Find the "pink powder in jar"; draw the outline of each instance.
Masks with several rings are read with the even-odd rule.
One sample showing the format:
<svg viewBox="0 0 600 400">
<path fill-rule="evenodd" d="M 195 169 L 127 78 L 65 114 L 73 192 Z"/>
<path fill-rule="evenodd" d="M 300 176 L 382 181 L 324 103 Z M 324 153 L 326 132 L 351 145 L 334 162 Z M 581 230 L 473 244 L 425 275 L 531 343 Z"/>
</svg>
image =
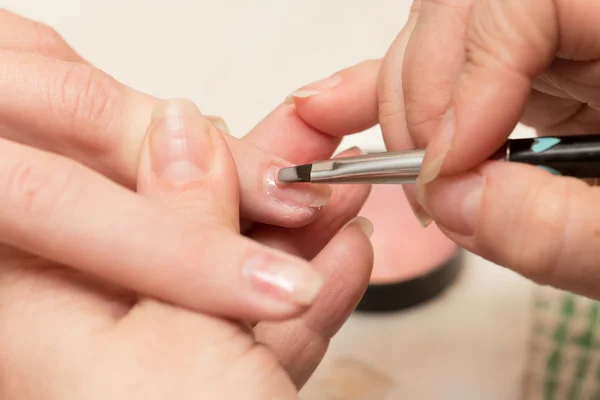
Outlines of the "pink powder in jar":
<svg viewBox="0 0 600 400">
<path fill-rule="evenodd" d="M 405 195 L 401 185 L 384 185 L 373 185 L 371 193 L 360 214 L 372 221 L 374 228 L 372 239 L 375 254 L 374 267 L 371 280 L 371 284 L 387 284 L 407 281 L 428 274 L 445 263 L 457 253 L 457 245 L 445 236 L 433 222 L 428 228 L 423 228 L 414 215 Z"/>
</svg>

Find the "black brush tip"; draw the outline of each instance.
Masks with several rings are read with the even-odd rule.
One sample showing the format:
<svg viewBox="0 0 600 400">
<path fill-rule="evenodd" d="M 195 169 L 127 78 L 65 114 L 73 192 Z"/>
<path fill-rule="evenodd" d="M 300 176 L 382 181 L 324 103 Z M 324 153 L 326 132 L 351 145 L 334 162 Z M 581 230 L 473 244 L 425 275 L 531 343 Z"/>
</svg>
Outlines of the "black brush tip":
<svg viewBox="0 0 600 400">
<path fill-rule="evenodd" d="M 279 182 L 286 183 L 311 182 L 311 178 L 312 164 L 306 164 L 293 167 L 283 168 L 279 171 L 278 178 Z"/>
</svg>

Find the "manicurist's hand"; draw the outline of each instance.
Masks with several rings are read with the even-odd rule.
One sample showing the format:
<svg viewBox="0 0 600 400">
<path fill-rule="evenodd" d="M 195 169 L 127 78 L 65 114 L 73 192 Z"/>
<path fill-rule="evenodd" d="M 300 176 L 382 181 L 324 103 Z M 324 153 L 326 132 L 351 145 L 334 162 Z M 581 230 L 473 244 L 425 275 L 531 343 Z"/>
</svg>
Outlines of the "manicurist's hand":
<svg viewBox="0 0 600 400">
<path fill-rule="evenodd" d="M 301 315 L 321 293 L 325 277 L 309 260 L 325 256 L 322 252 L 333 236 L 357 214 L 369 191 L 369 187 L 352 186 L 336 189 L 306 185 L 279 186 L 275 176 L 280 167 L 330 156 L 339 143 L 339 138 L 314 130 L 297 117 L 294 106 L 283 104 L 242 140 L 229 136 L 221 118 L 193 114 L 194 126 L 188 129 L 187 111 L 173 109 L 170 104 L 127 87 L 87 63 L 50 28 L 2 10 L 0 14 L 0 206 L 0 264 L 26 270 L 33 264 L 37 275 L 51 275 L 56 266 L 64 266 L 120 287 L 195 310 L 246 320 L 279 320 Z M 137 189 L 160 186 L 168 195 L 178 214 L 134 193 Z M 364 286 L 369 269 L 369 246 L 347 250 L 361 261 L 364 271 L 348 280 Z M 147 160 L 145 178 L 138 182 L 140 159 L 145 153 Z M 204 141 L 192 133 L 204 130 L 212 132 Z M 345 252 L 330 256 L 345 260 Z M 201 183 L 188 185 L 201 175 Z M 147 195 L 153 197 L 156 191 L 148 188 Z M 163 133 L 151 135 L 158 126 Z"/>
<path fill-rule="evenodd" d="M 486 161 L 508 137 L 519 121 L 535 128 L 542 135 L 598 133 L 600 129 L 598 99 L 600 47 L 597 39 L 600 32 L 600 5 L 593 1 L 510 0 L 506 1 L 486 0 L 435 1 L 415 0 L 407 23 L 381 62 L 373 61 L 347 71 L 346 85 L 323 88 L 317 95 L 308 87 L 298 91 L 294 100 L 301 116 L 314 127 L 346 127 L 349 114 L 364 128 L 380 122 L 389 150 L 428 148 L 418 185 L 405 187 L 417 215 L 425 225 L 434 220 L 448 236 L 469 250 L 537 281 L 600 298 L 600 191 L 587 183 L 571 178 L 554 176 L 538 167 Z"/>
</svg>

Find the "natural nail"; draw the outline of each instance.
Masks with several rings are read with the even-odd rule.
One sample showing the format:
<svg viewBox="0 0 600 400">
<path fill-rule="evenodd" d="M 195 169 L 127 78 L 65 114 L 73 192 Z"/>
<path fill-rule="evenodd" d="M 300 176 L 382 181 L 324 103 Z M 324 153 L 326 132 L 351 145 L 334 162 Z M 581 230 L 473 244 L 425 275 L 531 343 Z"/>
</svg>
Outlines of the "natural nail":
<svg viewBox="0 0 600 400">
<path fill-rule="evenodd" d="M 407 186 L 406 185 L 404 189 L 406 196 L 407 201 L 409 204 L 415 216 L 418 220 L 422 227 L 426 228 L 432 223 L 433 219 L 418 201 L 417 198 L 418 195 L 416 186 L 414 185 Z"/>
<path fill-rule="evenodd" d="M 417 182 L 417 199 L 423 206 L 424 191 L 425 185 L 435 180 L 438 176 L 440 172 L 451 146 L 455 128 L 455 118 L 453 110 L 451 108 L 443 118 L 440 124 L 440 129 L 437 134 L 433 137 L 427 148 L 425 157 Z"/>
<path fill-rule="evenodd" d="M 350 227 L 356 226 L 360 228 L 368 238 L 371 238 L 373 234 L 374 230 L 374 228 L 373 224 L 370 220 L 366 218 L 361 216 L 358 216 L 353 219 L 347 223 L 344 229 L 346 229 Z"/>
<path fill-rule="evenodd" d="M 151 128 L 149 134 L 150 159 L 153 171 L 160 183 L 178 186 L 185 185 L 202 179 L 210 169 L 212 140 L 208 125 L 202 118 L 198 110 L 191 102 L 184 100 L 172 100 L 166 102 L 155 111 Z"/>
<path fill-rule="evenodd" d="M 479 215 L 483 191 L 485 184 L 485 180 L 480 174 L 474 173 L 470 173 L 457 177 L 440 179 L 428 185 L 427 208 L 437 216 L 437 222 L 447 230 L 463 236 L 469 236 L 473 235 Z"/>
<path fill-rule="evenodd" d="M 332 191 L 329 185 L 316 185 L 304 183 L 284 184 L 280 184 L 277 179 L 278 173 L 281 166 L 272 165 L 267 168 L 265 176 L 265 188 L 267 195 L 275 202 L 293 208 L 305 207 L 314 208 L 319 208 L 327 204 L 331 196 Z"/>
<path fill-rule="evenodd" d="M 227 134 L 231 134 L 229 128 L 224 119 L 218 116 L 210 115 L 206 115 L 206 118 L 210 120 L 215 126 L 217 128 L 221 131 Z"/>
<path fill-rule="evenodd" d="M 250 257 L 245 264 L 243 268 L 243 272 L 246 277 L 250 279 L 255 288 L 261 292 L 276 298 L 301 305 L 310 305 L 315 299 L 319 293 L 324 281 L 321 275 L 316 271 L 307 263 L 282 256 L 261 254 Z"/>
<path fill-rule="evenodd" d="M 368 154 L 367 152 L 358 146 L 354 146 L 340 153 L 341 154 L 353 154 L 355 153 L 359 155 L 364 155 Z"/>
<path fill-rule="evenodd" d="M 291 94 L 286 98 L 286 103 L 293 104 L 295 98 L 307 98 L 321 93 L 334 87 L 340 83 L 342 79 L 340 75 L 336 74 L 327 78 L 316 81 L 297 90 Z"/>
</svg>

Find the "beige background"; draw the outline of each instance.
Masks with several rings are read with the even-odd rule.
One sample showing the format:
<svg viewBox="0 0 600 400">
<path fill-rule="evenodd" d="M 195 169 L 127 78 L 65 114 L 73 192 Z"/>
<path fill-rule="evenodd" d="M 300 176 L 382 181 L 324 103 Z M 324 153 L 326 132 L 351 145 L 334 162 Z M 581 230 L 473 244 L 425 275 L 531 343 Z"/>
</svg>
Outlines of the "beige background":
<svg viewBox="0 0 600 400">
<path fill-rule="evenodd" d="M 190 97 L 206 113 L 223 115 L 233 132 L 241 136 L 295 88 L 362 60 L 381 56 L 406 20 L 410 4 L 409 0 L 170 0 L 0 0 L 0 5 L 53 26 L 90 61 L 130 86 L 162 97 Z M 303 393 L 305 399 L 355 399 L 351 396 L 330 394 L 333 366 L 341 358 L 352 356 L 352 362 L 344 362 L 348 369 L 359 368 L 353 383 L 364 389 L 375 383 L 393 382 L 388 399 L 432 399 L 489 400 L 518 398 L 529 324 L 531 284 L 509 272 L 470 256 L 466 271 L 456 286 L 442 298 L 427 306 L 391 317 L 354 317 L 335 339 L 328 357 Z M 375 129 L 348 140 L 345 144 L 381 143 L 379 130 Z M 383 396 L 371 393 L 363 398 L 377 399 Z M 337 379 L 345 375 L 337 370 Z"/>
</svg>

